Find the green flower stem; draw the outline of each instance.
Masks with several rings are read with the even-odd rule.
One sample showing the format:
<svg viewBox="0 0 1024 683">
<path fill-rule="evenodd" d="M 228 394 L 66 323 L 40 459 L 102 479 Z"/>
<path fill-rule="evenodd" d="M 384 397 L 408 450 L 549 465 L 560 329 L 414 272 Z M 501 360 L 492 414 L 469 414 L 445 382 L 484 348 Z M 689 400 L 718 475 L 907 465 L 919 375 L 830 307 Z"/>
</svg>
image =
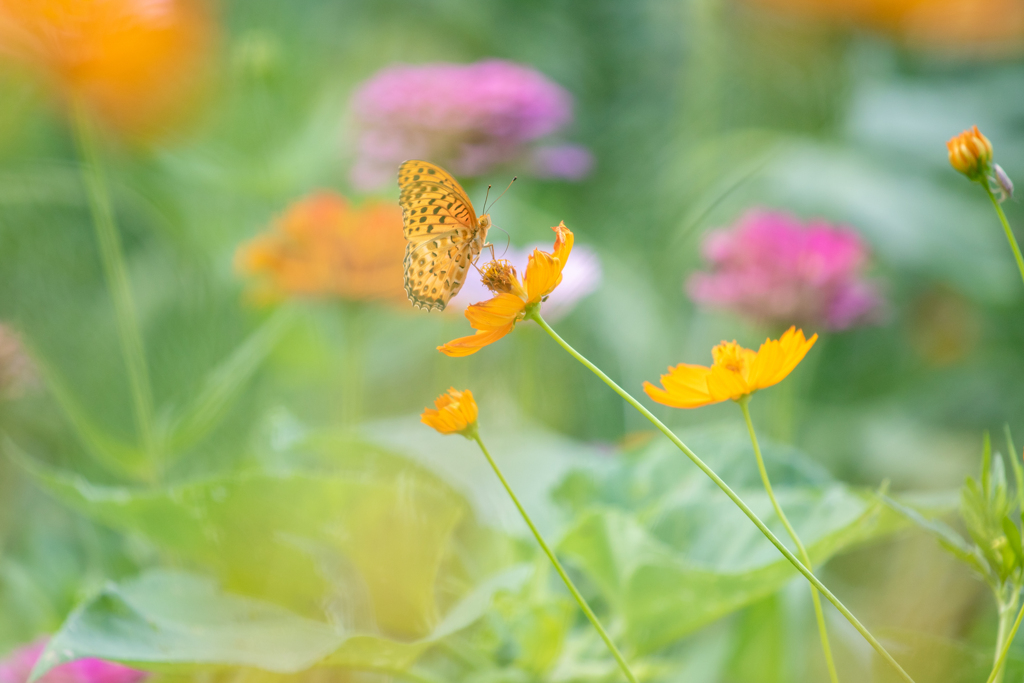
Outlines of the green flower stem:
<svg viewBox="0 0 1024 683">
<path fill-rule="evenodd" d="M 142 339 L 133 300 L 120 238 L 115 222 L 106 181 L 100 159 L 95 131 L 86 109 L 79 103 L 74 109 L 73 122 L 78 147 L 82 162 L 82 171 L 100 251 L 105 276 L 113 304 L 120 344 L 129 381 L 136 427 L 143 450 L 150 461 L 150 475 L 153 481 L 158 481 L 162 464 L 158 453 L 153 425 L 153 407 L 150 381 Z"/>
<path fill-rule="evenodd" d="M 985 190 L 995 209 L 1003 227 L 1004 231 L 1014 255 L 1019 270 L 1024 280 L 1024 258 L 1003 210 L 1000 203 L 997 199 L 992 191 L 988 186 L 987 182 L 981 182 L 982 186 Z"/>
<path fill-rule="evenodd" d="M 567 343 L 542 319 L 538 309 L 528 310 L 527 317 L 537 322 L 561 347 L 595 374 L 608 386 L 643 415 L 663 433 L 735 503 L 762 533 L 799 572 L 833 604 L 885 661 L 891 665 L 907 683 L 914 683 L 913 680 L 887 651 L 856 618 L 845 605 L 826 588 L 815 575 L 794 556 L 743 501 L 714 471 L 695 454 L 670 430 L 645 407 Z"/>
<path fill-rule="evenodd" d="M 514 493 L 510 485 L 485 446 L 474 425 L 473 430 L 465 435 L 476 442 L 485 456 L 538 543 L 587 617 L 595 628 L 618 663 L 630 683 L 638 682 L 624 658 L 605 630 L 585 599 L 580 593 L 573 582 L 563 568 L 560 562 L 545 541 Z"/>
<path fill-rule="evenodd" d="M 1009 606 L 1000 605 L 1000 611 L 996 648 L 996 656 L 992 670 L 986 683 L 1000 683 L 1002 679 L 1004 670 L 1004 663 L 1010 649 L 1011 645 L 1024 617 L 1024 605 L 1018 610 L 1016 618 L 1008 633 L 1007 629 L 1009 618 L 1013 613 L 1013 609 L 1016 605 L 1016 597 Z M 1014 586 L 1015 595 L 1019 594 L 1020 586 Z"/>
<path fill-rule="evenodd" d="M 748 407 L 750 394 L 737 401 L 741 408 L 752 443 L 758 467 L 763 484 L 776 513 L 797 547 L 802 562 L 808 568 L 812 568 L 811 558 L 775 497 L 765 466 Z M 832 653 L 826 624 L 818 591 L 815 587 L 811 586 L 812 599 L 824 656 L 832 683 L 838 683 L 838 677 Z"/>
</svg>

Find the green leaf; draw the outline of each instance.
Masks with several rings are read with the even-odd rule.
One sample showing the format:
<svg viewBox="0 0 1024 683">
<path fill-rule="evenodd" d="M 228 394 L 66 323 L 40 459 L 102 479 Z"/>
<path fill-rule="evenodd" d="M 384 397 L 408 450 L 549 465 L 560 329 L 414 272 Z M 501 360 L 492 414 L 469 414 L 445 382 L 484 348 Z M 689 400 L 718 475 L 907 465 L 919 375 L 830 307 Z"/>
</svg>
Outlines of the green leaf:
<svg viewBox="0 0 1024 683">
<path fill-rule="evenodd" d="M 989 498 L 991 489 L 991 458 L 992 454 L 991 447 L 991 441 L 989 433 L 985 430 L 983 438 L 983 447 L 981 471 L 981 487 L 985 497 Z"/>
<path fill-rule="evenodd" d="M 301 443 L 304 450 L 322 452 L 325 462 L 288 470 L 230 475 L 165 487 L 140 489 L 95 485 L 80 476 L 48 468 L 24 456 L 14 456 L 38 483 L 64 503 L 114 529 L 139 535 L 173 556 L 191 561 L 219 578 L 226 589 L 277 602 L 308 616 L 321 617 L 323 604 L 354 625 L 403 639 L 418 638 L 432 631 L 450 605 L 481 579 L 516 560 L 504 546 L 504 537 L 476 528 L 464 499 L 437 478 L 400 457 L 362 445 L 328 438 Z M 469 543 L 488 557 L 468 569 L 461 560 Z"/>
<path fill-rule="evenodd" d="M 1018 508 L 1021 514 L 1024 515 L 1024 467 L 1017 455 L 1010 428 L 1008 422 L 1004 426 L 1004 432 L 1008 448 L 1009 458 L 1014 474 L 1015 486 Z"/>
<path fill-rule="evenodd" d="M 223 591 L 213 580 L 193 574 L 155 569 L 131 580 L 107 586 L 73 612 L 47 646 L 32 674 L 33 682 L 55 666 L 75 659 L 93 657 L 161 670 L 186 671 L 199 667 L 220 666 L 253 667 L 277 673 L 295 673 L 319 664 L 364 668 L 405 669 L 435 642 L 473 623 L 487 609 L 496 592 L 517 589 L 531 574 L 531 567 L 517 566 L 481 584 L 451 609 L 446 618 L 426 637 L 410 641 L 401 641 L 307 618 L 273 604 Z"/>
<path fill-rule="evenodd" d="M 201 388 L 190 404 L 173 420 L 168 439 L 171 452 L 180 452 L 197 442 L 215 426 L 228 410 L 247 382 L 268 356 L 294 321 L 294 312 L 285 307 L 272 316 L 228 357 L 208 375 Z"/>
<path fill-rule="evenodd" d="M 973 553 L 973 547 L 959 534 L 953 528 L 939 520 L 929 519 L 916 510 L 901 503 L 887 496 L 880 496 L 881 500 L 892 509 L 905 517 L 921 528 L 930 532 L 940 540 L 966 553 Z"/>
<path fill-rule="evenodd" d="M 560 542 L 559 551 L 586 575 L 612 609 L 624 619 L 627 640 L 641 653 L 651 652 L 719 618 L 773 594 L 796 575 L 796 571 L 729 500 L 670 445 L 657 443 L 597 482 L 598 495 Z M 869 493 L 855 491 L 831 480 L 825 472 L 792 450 L 766 445 L 765 455 L 778 500 L 817 564 L 846 548 L 889 532 L 901 524 L 897 516 L 889 513 Z M 789 539 L 761 485 L 750 445 L 742 433 L 705 430 L 683 437 L 726 480 L 779 537 Z"/>
<path fill-rule="evenodd" d="M 34 364 L 44 378 L 47 388 L 62 410 L 90 455 L 108 471 L 114 474 L 136 480 L 146 480 L 150 475 L 150 463 L 144 452 L 134 445 L 126 443 L 108 433 L 95 422 L 64 381 L 57 370 L 38 351 L 32 350 L 32 356 Z"/>
<path fill-rule="evenodd" d="M 939 520 L 929 519 L 913 508 L 906 506 L 887 496 L 880 496 L 881 500 L 892 509 L 923 529 L 935 536 L 941 546 L 956 557 L 970 566 L 983 577 L 990 577 L 992 572 L 987 560 L 982 556 L 977 548 L 969 543 L 951 527 Z"/>
<path fill-rule="evenodd" d="M 1024 564 L 1024 549 L 1022 549 L 1021 536 L 1021 532 L 1008 515 L 1003 517 L 1002 522 L 1002 526 L 1009 545 L 1014 554 L 1018 566 Z"/>
<path fill-rule="evenodd" d="M 279 606 L 221 591 L 213 580 L 186 573 L 155 570 L 120 584 L 110 584 L 72 613 L 52 639 L 33 671 L 33 680 L 60 664 L 79 658 L 94 657 L 137 665 L 168 664 L 252 666 L 276 672 L 294 672 L 308 668 L 327 656 L 339 646 L 339 637 L 329 625 L 301 617 Z"/>
</svg>

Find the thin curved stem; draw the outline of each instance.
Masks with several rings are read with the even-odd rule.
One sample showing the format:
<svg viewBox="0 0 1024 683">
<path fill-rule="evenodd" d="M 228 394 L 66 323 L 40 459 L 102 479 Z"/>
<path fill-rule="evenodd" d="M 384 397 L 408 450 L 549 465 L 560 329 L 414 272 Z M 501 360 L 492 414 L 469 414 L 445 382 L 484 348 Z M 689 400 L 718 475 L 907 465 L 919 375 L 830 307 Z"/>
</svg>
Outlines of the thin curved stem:
<svg viewBox="0 0 1024 683">
<path fill-rule="evenodd" d="M 142 338 L 132 297 L 120 236 L 118 232 L 100 159 L 93 126 L 85 107 L 79 104 L 75 107 L 73 120 L 77 143 L 82 160 L 82 171 L 100 251 L 103 268 L 114 309 L 120 344 L 128 376 L 137 431 L 142 448 L 149 460 L 149 476 L 154 481 L 159 480 L 161 465 L 153 425 L 153 408 L 151 386 Z"/>
<path fill-rule="evenodd" d="M 537 310 L 532 310 L 526 316 L 537 322 L 561 347 L 595 374 L 608 386 L 643 415 L 669 439 L 730 498 L 762 533 L 797 570 L 834 605 L 885 661 L 908 683 L 915 683 L 911 677 L 838 598 L 834 595 L 820 581 L 770 530 L 763 522 L 725 482 L 669 429 L 646 408 L 560 337 L 543 319 Z"/>
<path fill-rule="evenodd" d="M 478 433 L 474 431 L 467 436 L 476 442 L 485 456 L 538 543 L 571 593 L 582 610 L 595 628 L 618 663 L 620 668 L 631 683 L 637 683 L 637 680 L 621 653 L 605 630 L 585 599 L 565 571 L 560 562 L 545 541 L 514 493 L 510 485 L 488 451 Z"/>
<path fill-rule="evenodd" d="M 999 201 L 997 199 L 986 181 L 981 183 L 994 207 L 1000 220 L 1006 236 L 1014 255 L 1019 270 L 1024 281 L 1024 257 L 1022 253 Z"/>
<path fill-rule="evenodd" d="M 775 496 L 770 482 L 750 415 L 748 395 L 737 402 L 741 408 L 752 443 L 759 471 L 763 484 L 776 513 L 797 547 L 801 560 L 808 569 L 813 567 L 811 559 L 802 542 L 783 511 Z M 838 683 L 838 676 L 833 657 L 820 597 L 817 588 L 810 586 L 812 599 L 824 656 L 832 683 Z"/>
<path fill-rule="evenodd" d="M 1011 645 L 1024 617 L 1024 605 L 1022 605 L 1012 626 L 1008 634 L 1005 631 L 1005 626 L 1002 613 L 1000 616 L 999 633 L 997 639 L 997 656 L 990 674 L 985 683 L 995 683 L 1001 679 L 1005 660 L 1008 655 Z"/>
</svg>

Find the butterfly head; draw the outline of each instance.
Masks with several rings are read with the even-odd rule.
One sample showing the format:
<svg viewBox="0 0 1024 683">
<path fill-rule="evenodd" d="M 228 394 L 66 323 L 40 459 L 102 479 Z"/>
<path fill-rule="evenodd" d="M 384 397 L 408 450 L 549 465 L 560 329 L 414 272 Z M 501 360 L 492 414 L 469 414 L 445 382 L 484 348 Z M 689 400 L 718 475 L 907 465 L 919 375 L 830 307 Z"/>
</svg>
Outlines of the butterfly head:
<svg viewBox="0 0 1024 683">
<path fill-rule="evenodd" d="M 492 222 L 489 214 L 484 214 L 479 216 L 478 221 L 480 228 L 485 231 L 492 226 Z"/>
</svg>

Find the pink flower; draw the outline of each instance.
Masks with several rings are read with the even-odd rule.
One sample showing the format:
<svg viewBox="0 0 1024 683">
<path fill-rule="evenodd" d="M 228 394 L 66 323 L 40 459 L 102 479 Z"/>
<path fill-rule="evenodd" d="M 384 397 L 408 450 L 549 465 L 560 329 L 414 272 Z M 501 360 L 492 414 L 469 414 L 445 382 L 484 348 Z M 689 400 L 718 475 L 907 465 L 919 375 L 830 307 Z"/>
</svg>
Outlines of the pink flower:
<svg viewBox="0 0 1024 683">
<path fill-rule="evenodd" d="M 8 325 L 0 323 L 0 400 L 20 398 L 26 391 L 37 388 L 40 384 L 37 369 L 25 349 L 19 334 Z"/>
<path fill-rule="evenodd" d="M 55 667 L 39 679 L 39 683 L 139 683 L 150 675 L 146 672 L 137 670 L 118 664 L 98 659 L 81 659 Z M 26 683 L 32 670 L 47 644 L 49 637 L 44 637 L 17 649 L 0 662 L 0 683 Z"/>
<path fill-rule="evenodd" d="M 710 262 L 711 272 L 693 274 L 686 287 L 694 301 L 707 307 L 731 310 L 758 323 L 782 327 L 791 325 L 838 330 L 877 321 L 884 303 L 875 285 L 861 278 L 868 256 L 867 246 L 855 231 L 818 221 L 805 225 L 789 214 L 764 210 L 751 210 L 732 229 L 715 231 L 708 235 L 703 246 L 704 257 Z"/>
<path fill-rule="evenodd" d="M 572 120 L 572 99 L 568 92 L 533 69 L 503 60 L 486 60 L 468 65 L 444 63 L 391 67 L 380 72 L 361 86 L 353 97 L 352 106 L 357 133 L 357 159 L 352 174 L 353 182 L 363 189 L 374 189 L 392 181 L 398 165 L 409 158 L 424 158 L 444 166 L 456 175 L 473 176 L 483 174 L 496 165 L 518 159 L 526 154 L 528 144 L 557 132 Z M 580 166 L 577 162 L 571 170 L 578 174 Z"/>
<path fill-rule="evenodd" d="M 576 244 L 573 248 L 572 255 L 562 271 L 562 281 L 541 305 L 541 311 L 547 321 L 553 322 L 566 316 L 580 300 L 597 289 L 602 278 L 602 271 L 599 257 L 592 249 Z M 470 277 L 456 296 L 451 299 L 446 310 L 460 312 L 466 309 L 471 304 L 489 299 L 495 295 L 483 285 L 479 277 Z M 522 249 L 511 248 L 502 256 L 500 246 L 496 248 L 496 253 L 500 258 L 507 259 L 520 274 L 524 273 L 530 255 L 535 248 L 550 249 L 550 244 L 538 243 Z"/>
<path fill-rule="evenodd" d="M 534 175 L 544 178 L 555 178 L 576 181 L 583 180 L 590 172 L 594 164 L 594 158 L 588 149 L 579 145 L 566 144 L 538 147 L 531 156 L 532 165 Z"/>
</svg>

